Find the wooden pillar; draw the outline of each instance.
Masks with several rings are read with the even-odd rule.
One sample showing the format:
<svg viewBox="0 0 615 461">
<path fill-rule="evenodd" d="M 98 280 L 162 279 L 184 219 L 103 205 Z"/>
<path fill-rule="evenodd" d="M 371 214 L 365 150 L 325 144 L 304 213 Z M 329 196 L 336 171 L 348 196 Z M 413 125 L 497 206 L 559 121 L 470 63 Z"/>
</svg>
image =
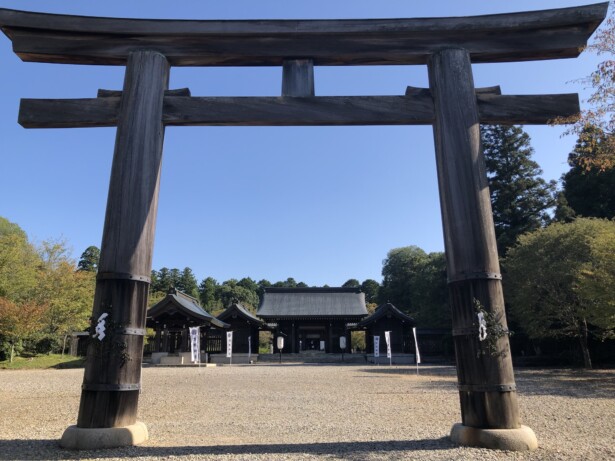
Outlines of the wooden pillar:
<svg viewBox="0 0 615 461">
<path fill-rule="evenodd" d="M 169 64 L 164 56 L 155 51 L 135 51 L 128 57 L 116 138 L 93 311 L 94 324 L 106 312 L 106 335 L 102 341 L 93 337 L 88 352 L 77 426 L 81 428 L 108 428 L 128 426 L 136 422 L 138 398 L 140 389 L 143 342 L 154 239 L 164 132 L 162 113 L 164 91 L 168 88 Z"/>
<path fill-rule="evenodd" d="M 464 426 L 486 429 L 511 429 L 520 427 L 517 400 L 508 336 L 504 335 L 496 341 L 497 354 L 483 353 L 486 343 L 479 341 L 476 306 L 478 302 L 485 311 L 493 315 L 502 326 L 507 330 L 499 264 L 487 177 L 480 139 L 478 112 L 469 53 L 462 49 L 445 49 L 433 55 L 429 63 L 430 88 L 434 99 L 436 119 L 434 129 L 436 155 L 453 327 L 462 420 Z"/>
<path fill-rule="evenodd" d="M 293 97 L 311 97 L 315 96 L 314 83 L 313 61 L 306 59 L 297 59 L 295 60 L 284 60 L 283 65 L 282 96 Z"/>
<path fill-rule="evenodd" d="M 162 348 L 161 333 L 162 333 L 160 325 L 157 325 L 156 327 L 155 334 L 154 345 L 155 351 L 153 352 L 162 352 L 161 346 Z"/>
</svg>

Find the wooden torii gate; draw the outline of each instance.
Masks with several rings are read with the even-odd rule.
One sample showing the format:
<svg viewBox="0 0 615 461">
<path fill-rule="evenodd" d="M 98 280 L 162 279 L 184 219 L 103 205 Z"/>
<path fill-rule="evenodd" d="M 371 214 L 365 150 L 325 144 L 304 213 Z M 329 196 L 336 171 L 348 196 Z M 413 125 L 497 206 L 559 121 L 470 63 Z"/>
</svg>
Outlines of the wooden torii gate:
<svg viewBox="0 0 615 461">
<path fill-rule="evenodd" d="M 536 449 L 536 435 L 519 421 L 516 389 L 507 335 L 497 338 L 496 354 L 481 354 L 475 306 L 478 302 L 506 330 L 504 303 L 489 193 L 478 124 L 543 124 L 556 117 L 574 114 L 579 110 L 577 95 L 503 96 L 497 88 L 474 89 L 471 63 L 526 61 L 577 57 L 606 14 L 608 2 L 581 7 L 509 14 L 455 18 L 353 20 L 197 21 L 120 19 L 55 15 L 0 9 L 0 27 L 12 42 L 14 51 L 23 61 L 126 66 L 123 92 L 99 90 L 97 99 L 22 100 L 18 123 L 27 128 L 118 126 L 93 310 L 94 327 L 103 325 L 98 320 L 105 316 L 105 338 L 93 340 L 89 347 L 77 425 L 67 428 L 60 444 L 70 448 L 96 448 L 138 444 L 147 438 L 147 428 L 136 420 L 145 322 L 165 126 L 210 125 L 433 125 L 455 345 L 462 423 L 454 425 L 450 437 L 459 444 L 517 450 Z M 409 88 L 403 96 L 358 96 L 318 97 L 314 95 L 313 65 L 426 65 L 429 72 L 430 89 Z M 170 66 L 282 66 L 282 97 L 191 97 L 188 90 L 168 90 Z"/>
</svg>

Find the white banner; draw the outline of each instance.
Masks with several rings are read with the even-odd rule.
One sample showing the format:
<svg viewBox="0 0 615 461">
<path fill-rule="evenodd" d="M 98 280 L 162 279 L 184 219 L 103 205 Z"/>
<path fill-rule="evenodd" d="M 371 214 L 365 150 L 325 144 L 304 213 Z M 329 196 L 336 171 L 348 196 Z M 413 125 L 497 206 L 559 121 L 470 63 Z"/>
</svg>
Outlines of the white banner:
<svg viewBox="0 0 615 461">
<path fill-rule="evenodd" d="M 191 361 L 196 363 L 200 363 L 200 327 L 190 327 L 189 330 L 190 334 L 191 356 Z"/>
<path fill-rule="evenodd" d="M 373 336 L 374 348 L 374 358 L 379 357 L 380 339 L 380 337 L 378 336 Z"/>
<path fill-rule="evenodd" d="M 232 358 L 232 351 L 233 337 L 233 333 L 232 331 L 228 331 L 227 334 L 227 350 L 226 357 L 230 358 L 231 356 Z"/>
<path fill-rule="evenodd" d="M 415 345 L 416 357 L 416 363 L 419 364 L 421 363 L 421 359 L 418 346 L 417 336 L 416 332 L 416 328 L 413 327 L 413 332 Z"/>
<path fill-rule="evenodd" d="M 391 358 L 391 350 L 390 331 L 385 331 L 385 338 L 387 349 L 387 358 Z"/>
<path fill-rule="evenodd" d="M 249 336 L 248 339 L 248 350 L 249 360 L 251 357 L 252 351 L 251 340 L 251 336 Z"/>
</svg>

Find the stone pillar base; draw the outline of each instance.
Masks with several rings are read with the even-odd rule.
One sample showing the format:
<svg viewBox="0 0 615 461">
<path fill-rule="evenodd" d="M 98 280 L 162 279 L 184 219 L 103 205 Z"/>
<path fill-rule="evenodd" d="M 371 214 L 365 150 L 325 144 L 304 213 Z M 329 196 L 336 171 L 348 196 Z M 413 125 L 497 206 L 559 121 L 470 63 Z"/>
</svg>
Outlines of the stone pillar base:
<svg viewBox="0 0 615 461">
<path fill-rule="evenodd" d="M 459 423 L 453 425 L 450 436 L 451 439 L 454 443 L 465 446 L 514 451 L 532 451 L 538 449 L 538 444 L 537 439 L 532 429 L 523 425 L 517 429 L 482 429 L 466 426 Z"/>
<path fill-rule="evenodd" d="M 60 446 L 67 449 L 82 450 L 86 450 L 110 448 L 139 445 L 148 439 L 148 431 L 146 425 L 141 422 L 136 422 L 135 424 L 123 427 L 107 428 L 81 428 L 74 425 L 67 428 L 63 434 L 60 442 Z"/>
</svg>

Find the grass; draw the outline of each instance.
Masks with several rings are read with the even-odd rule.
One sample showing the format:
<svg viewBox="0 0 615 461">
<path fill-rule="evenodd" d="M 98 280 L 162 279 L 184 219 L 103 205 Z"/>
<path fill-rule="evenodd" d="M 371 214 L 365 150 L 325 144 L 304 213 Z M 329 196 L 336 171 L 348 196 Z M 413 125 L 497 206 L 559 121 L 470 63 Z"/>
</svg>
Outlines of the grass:
<svg viewBox="0 0 615 461">
<path fill-rule="evenodd" d="M 59 369 L 68 368 L 79 368 L 84 366 L 84 359 L 66 355 L 63 357 L 59 354 L 45 354 L 31 357 L 14 357 L 12 364 L 8 361 L 0 361 L 0 369 L 44 369 L 55 368 Z"/>
</svg>

